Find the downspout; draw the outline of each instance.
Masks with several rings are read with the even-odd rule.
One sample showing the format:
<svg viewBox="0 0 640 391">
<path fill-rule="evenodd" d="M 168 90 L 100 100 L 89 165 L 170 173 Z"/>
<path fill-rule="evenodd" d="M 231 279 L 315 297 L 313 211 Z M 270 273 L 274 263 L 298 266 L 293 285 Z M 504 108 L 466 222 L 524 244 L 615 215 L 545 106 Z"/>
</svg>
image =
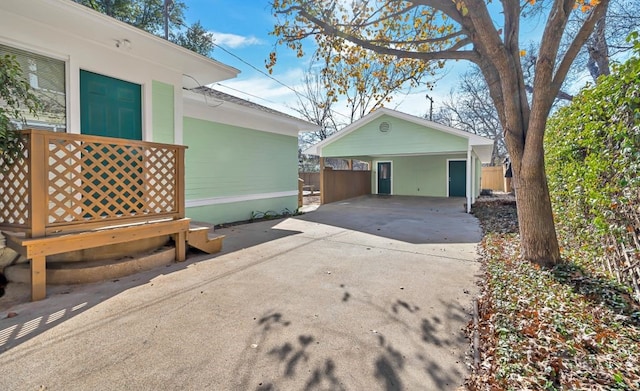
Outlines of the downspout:
<svg viewBox="0 0 640 391">
<path fill-rule="evenodd" d="M 466 206 L 467 204 L 466 211 L 469 214 L 471 210 L 471 173 L 471 146 L 469 142 L 468 144 L 466 164 Z"/>
</svg>

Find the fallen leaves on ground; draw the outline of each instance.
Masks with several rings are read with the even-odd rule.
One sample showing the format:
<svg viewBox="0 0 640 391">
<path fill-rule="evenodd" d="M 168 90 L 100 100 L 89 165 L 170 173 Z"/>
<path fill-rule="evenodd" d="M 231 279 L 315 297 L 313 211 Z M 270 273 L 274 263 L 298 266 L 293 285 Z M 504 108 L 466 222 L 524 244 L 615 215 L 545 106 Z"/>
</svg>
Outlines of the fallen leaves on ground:
<svg viewBox="0 0 640 391">
<path fill-rule="evenodd" d="M 474 371 L 467 384 L 470 390 L 636 390 L 640 389 L 640 315 L 637 304 L 629 300 L 628 290 L 603 276 L 582 268 L 579 260 L 571 260 L 549 271 L 520 259 L 515 203 L 496 198 L 481 201 L 474 206 L 474 213 L 480 220 L 485 235 L 479 249 L 484 272 L 483 289 L 479 301 L 480 365 Z"/>
</svg>

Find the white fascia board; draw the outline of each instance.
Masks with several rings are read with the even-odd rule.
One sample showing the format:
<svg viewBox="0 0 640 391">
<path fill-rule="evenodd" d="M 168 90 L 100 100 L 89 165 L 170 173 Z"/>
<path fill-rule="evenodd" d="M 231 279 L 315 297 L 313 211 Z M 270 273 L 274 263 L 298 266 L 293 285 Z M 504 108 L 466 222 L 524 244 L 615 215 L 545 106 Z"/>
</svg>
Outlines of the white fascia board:
<svg viewBox="0 0 640 391">
<path fill-rule="evenodd" d="M 464 131 L 421 118 L 416 116 L 385 108 L 376 111 L 384 111 L 384 114 L 403 120 L 414 123 L 421 126 L 444 132 L 453 135 L 468 139 L 471 145 L 493 145 L 493 140 Z"/>
<path fill-rule="evenodd" d="M 340 131 L 303 151 L 304 154 L 322 156 L 322 151 L 323 147 L 336 141 L 367 124 L 385 115 L 439 131 L 460 137 L 465 138 L 469 140 L 470 145 L 493 145 L 493 141 L 484 137 L 478 136 L 471 133 L 440 124 L 412 115 L 386 108 L 380 108 L 347 126 Z"/>
<path fill-rule="evenodd" d="M 492 144 L 490 145 L 473 145 L 471 146 L 473 150 L 482 163 L 485 164 L 490 163 L 491 161 L 493 150 L 493 146 Z"/>
<path fill-rule="evenodd" d="M 96 45 L 96 51 L 105 48 L 114 48 L 119 40 L 125 47 L 121 47 L 121 53 L 151 62 L 155 65 L 170 69 L 178 74 L 189 75 L 204 84 L 228 79 L 236 77 L 239 70 L 186 49 L 168 41 L 69 0 L 1 0 L 0 5 L 0 12 L 7 12 L 77 37 L 85 41 L 91 42 Z"/>
<path fill-rule="evenodd" d="M 184 116 L 235 126 L 267 132 L 297 137 L 300 131 L 314 130 L 318 126 L 305 121 L 276 114 L 218 99 L 189 91 L 183 90 L 184 106 Z"/>
</svg>

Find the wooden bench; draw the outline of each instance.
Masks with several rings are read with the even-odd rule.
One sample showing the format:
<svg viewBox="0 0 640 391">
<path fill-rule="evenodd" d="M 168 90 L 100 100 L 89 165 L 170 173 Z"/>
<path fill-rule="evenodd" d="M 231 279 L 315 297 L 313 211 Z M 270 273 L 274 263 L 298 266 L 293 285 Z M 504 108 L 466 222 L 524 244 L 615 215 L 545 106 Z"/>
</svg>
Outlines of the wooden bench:
<svg viewBox="0 0 640 391">
<path fill-rule="evenodd" d="M 32 301 L 43 300 L 46 296 L 46 256 L 97 247 L 109 244 L 117 244 L 166 235 L 172 235 L 175 243 L 175 257 L 178 262 L 184 261 L 186 257 L 186 245 L 190 219 L 186 218 L 149 222 L 141 224 L 107 228 L 103 229 L 35 238 L 29 238 L 4 231 L 7 246 L 30 260 L 31 282 L 31 291 Z"/>
</svg>

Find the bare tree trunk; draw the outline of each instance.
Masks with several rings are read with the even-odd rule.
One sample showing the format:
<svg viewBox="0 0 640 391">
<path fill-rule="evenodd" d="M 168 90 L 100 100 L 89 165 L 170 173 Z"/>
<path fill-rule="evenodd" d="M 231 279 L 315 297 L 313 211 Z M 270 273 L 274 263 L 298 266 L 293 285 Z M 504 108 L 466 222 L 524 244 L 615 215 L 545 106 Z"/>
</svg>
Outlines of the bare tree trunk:
<svg viewBox="0 0 640 391">
<path fill-rule="evenodd" d="M 517 201 L 517 208 L 522 254 L 523 258 L 544 267 L 552 267 L 561 261 L 547 182 L 544 167 L 544 163 L 541 159 L 534 162 L 521 162 L 520 170 L 514 170 L 514 183 Z"/>
<path fill-rule="evenodd" d="M 526 144 L 520 141 L 518 137 L 513 134 L 507 134 L 506 140 L 510 145 L 514 189 L 516 194 L 518 218 L 520 234 L 522 257 L 543 267 L 552 267 L 561 262 L 547 180 L 545 172 L 543 138 L 546 125 L 546 106 L 535 103 L 526 130 Z M 548 99 L 553 99 L 551 91 L 545 91 Z"/>
<path fill-rule="evenodd" d="M 589 55 L 589 59 L 587 65 L 587 67 L 594 81 L 597 82 L 598 77 L 601 75 L 609 75 L 610 73 L 608 46 L 605 33 L 606 23 L 606 15 L 603 15 L 597 22 L 592 36 L 586 45 Z"/>
</svg>

